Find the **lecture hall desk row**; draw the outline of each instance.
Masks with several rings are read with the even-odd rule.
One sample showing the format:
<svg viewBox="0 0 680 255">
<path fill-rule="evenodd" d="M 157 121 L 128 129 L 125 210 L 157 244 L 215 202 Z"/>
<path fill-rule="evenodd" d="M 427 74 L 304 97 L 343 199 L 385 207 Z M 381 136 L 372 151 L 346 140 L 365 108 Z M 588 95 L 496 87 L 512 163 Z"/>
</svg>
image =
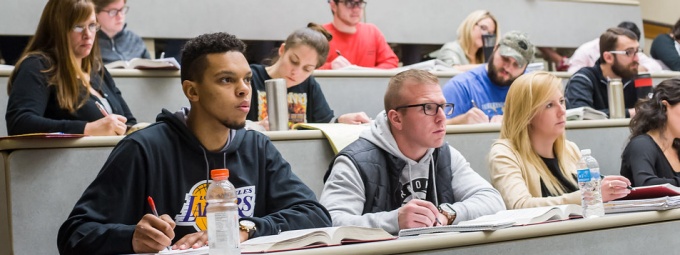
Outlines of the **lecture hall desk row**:
<svg viewBox="0 0 680 255">
<path fill-rule="evenodd" d="M 317 70 L 314 74 L 321 86 L 328 103 L 337 116 L 346 113 L 365 111 L 373 119 L 384 108 L 383 99 L 389 80 L 397 71 L 384 70 L 356 71 Z M 179 71 L 151 71 L 129 70 L 110 70 L 118 88 L 122 91 L 123 96 L 137 120 L 144 122 L 154 122 L 156 117 L 162 108 L 174 111 L 184 106 L 188 106 L 188 101 L 182 92 L 179 76 Z M 6 106 L 8 97 L 5 93 L 9 71 L 0 69 L 0 105 Z M 652 74 L 654 85 L 671 77 L 680 76 L 680 72 L 666 72 Z M 440 85 L 443 85 L 458 72 L 433 72 L 439 79 Z M 7 134 L 6 125 L 3 117 L 0 123 L 0 137 Z M 555 72 L 557 76 L 563 78 L 564 84 L 570 76 L 567 72 Z M 0 116 L 5 116 L 6 107 L 0 107 Z"/>
<path fill-rule="evenodd" d="M 120 137 L 88 137 L 79 139 L 34 139 L 0 140 L 1 164 L 4 174 L 0 174 L 0 182 L 4 188 L 0 189 L 0 254 L 9 254 L 9 250 L 12 246 L 16 254 L 56 254 L 56 237 L 59 226 L 66 218 L 76 201 L 89 183 L 93 180 Z M 326 138 L 317 130 L 267 132 L 274 144 L 291 165 L 293 170 L 318 196 L 323 188 L 322 178 L 334 154 Z M 627 126 L 628 120 L 573 121 L 567 124 L 567 137 L 583 148 L 593 149 L 593 156 L 600 161 L 602 174 L 617 174 L 620 165 L 619 158 L 629 132 Z M 489 176 L 486 158 L 491 144 L 499 135 L 499 124 L 448 126 L 446 141 L 463 154 L 477 172 L 488 180 Z"/>
</svg>

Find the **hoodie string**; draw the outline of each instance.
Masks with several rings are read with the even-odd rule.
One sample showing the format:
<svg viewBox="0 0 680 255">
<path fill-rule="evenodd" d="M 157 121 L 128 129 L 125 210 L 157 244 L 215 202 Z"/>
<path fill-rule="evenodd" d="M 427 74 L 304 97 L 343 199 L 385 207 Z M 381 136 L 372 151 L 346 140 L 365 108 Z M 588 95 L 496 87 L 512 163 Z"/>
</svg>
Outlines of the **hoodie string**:
<svg viewBox="0 0 680 255">
<path fill-rule="evenodd" d="M 434 198 L 435 202 L 435 206 L 438 207 L 439 205 L 438 199 L 437 196 L 436 179 L 436 173 L 435 171 L 436 167 L 436 163 L 435 163 L 433 158 L 431 156 L 430 161 L 430 163 L 432 175 L 433 181 L 432 179 L 432 183 L 428 183 L 428 185 L 433 185 L 433 190 L 434 194 L 432 194 Z"/>
<path fill-rule="evenodd" d="M 201 146 L 199 146 L 201 149 L 203 153 L 204 158 L 206 167 L 206 184 L 210 183 L 209 182 L 210 171 L 209 168 L 209 163 L 207 157 L 207 155 L 205 149 Z"/>
</svg>

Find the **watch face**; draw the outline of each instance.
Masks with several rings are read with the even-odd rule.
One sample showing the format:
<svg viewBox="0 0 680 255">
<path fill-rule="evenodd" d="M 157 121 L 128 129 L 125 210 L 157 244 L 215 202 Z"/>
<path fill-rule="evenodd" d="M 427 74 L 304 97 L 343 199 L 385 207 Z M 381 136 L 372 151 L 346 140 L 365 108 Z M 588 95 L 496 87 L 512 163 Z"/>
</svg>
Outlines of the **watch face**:
<svg viewBox="0 0 680 255">
<path fill-rule="evenodd" d="M 255 223 L 249 220 L 242 220 L 238 223 L 242 226 L 247 229 L 251 229 L 255 227 Z"/>
</svg>

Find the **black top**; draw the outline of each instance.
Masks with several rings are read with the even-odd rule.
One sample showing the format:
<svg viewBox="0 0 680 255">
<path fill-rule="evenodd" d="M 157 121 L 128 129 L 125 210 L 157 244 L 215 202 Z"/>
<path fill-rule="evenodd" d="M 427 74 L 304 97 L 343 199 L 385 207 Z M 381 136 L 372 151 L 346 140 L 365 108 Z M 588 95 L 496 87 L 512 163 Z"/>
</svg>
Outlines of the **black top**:
<svg viewBox="0 0 680 255">
<path fill-rule="evenodd" d="M 569 182 L 565 176 L 564 176 L 560 170 L 559 162 L 557 158 L 547 158 L 541 157 L 541 158 L 548 168 L 551 174 L 556 178 L 559 183 L 564 189 L 565 193 L 571 193 L 578 190 L 578 189 L 573 183 Z M 553 194 L 549 191 L 545 185 L 544 180 L 543 182 L 542 178 L 540 182 L 541 186 L 542 197 L 549 197 L 563 195 L 561 194 Z M 573 175 L 572 177 L 574 180 L 575 178 Z"/>
<path fill-rule="evenodd" d="M 656 143 L 650 135 L 643 134 L 632 138 L 625 148 L 622 154 L 622 160 L 620 174 L 630 180 L 633 186 L 644 186 L 662 184 L 668 183 L 676 186 L 680 186 L 680 173 L 675 172 L 661 149 Z"/>
<path fill-rule="evenodd" d="M 298 85 L 288 88 L 288 92 L 287 96 L 289 113 L 289 124 L 302 123 L 328 123 L 333 119 L 334 115 L 328 104 L 318 82 L 311 76 Z M 267 73 L 263 65 L 255 64 L 251 64 L 252 75 L 251 87 L 252 85 L 252 98 L 250 111 L 247 116 L 247 120 L 258 121 L 263 119 L 267 116 L 265 80 L 273 79 Z"/>
<path fill-rule="evenodd" d="M 659 60 L 663 63 L 669 68 L 674 71 L 680 71 L 680 53 L 676 50 L 675 45 L 675 40 L 668 34 L 659 34 L 653 41 L 651 45 L 650 52 L 652 57 Z"/>
<path fill-rule="evenodd" d="M 600 66 L 600 59 L 591 67 L 585 67 L 574 73 L 568 82 L 565 89 L 565 94 L 567 109 L 578 108 L 576 107 L 587 106 L 605 113 L 609 116 L 608 93 L 607 91 L 608 81 L 604 76 Z M 623 90 L 624 104 L 626 109 L 633 108 L 638 99 L 636 90 L 632 80 L 622 80 L 623 86 Z M 630 117 L 627 109 L 625 112 L 626 117 Z"/>
<path fill-rule="evenodd" d="M 152 196 L 159 214 L 167 214 L 176 222 L 174 243 L 187 234 L 206 230 L 206 193 L 210 169 L 228 168 L 230 172 L 229 181 L 235 186 L 240 219 L 247 219 L 255 222 L 256 230 L 253 237 L 277 234 L 282 231 L 312 228 L 331 227 L 330 214 L 317 201 L 315 195 L 292 171 L 289 163 L 284 160 L 267 136 L 257 131 L 237 129 L 227 146 L 219 151 L 207 151 L 180 118 L 164 109 L 156 123 L 123 138 L 113 150 L 94 181 L 89 185 L 58 232 L 58 247 L 61 254 L 125 254 L 134 253 L 131 242 L 135 226 L 144 215 L 152 212 L 147 203 L 147 196 Z"/>
<path fill-rule="evenodd" d="M 41 56 L 30 56 L 23 61 L 15 75 L 8 101 L 6 116 L 8 135 L 15 135 L 31 133 L 44 133 L 59 132 L 77 134 L 83 134 L 85 126 L 88 122 L 92 122 L 105 117 L 94 102 L 101 102 L 96 96 L 90 95 L 85 104 L 73 113 L 59 107 L 56 94 L 56 87 L 48 84 L 48 75 L 41 72 L 48 69 L 49 62 Z M 122 97 L 109 73 L 104 68 L 104 77 L 100 76 L 99 72 L 91 72 L 91 86 L 107 99 L 112 109 L 112 112 L 127 117 L 127 125 L 135 125 L 136 121 Z M 82 85 L 81 97 L 85 95 L 86 89 Z"/>
</svg>

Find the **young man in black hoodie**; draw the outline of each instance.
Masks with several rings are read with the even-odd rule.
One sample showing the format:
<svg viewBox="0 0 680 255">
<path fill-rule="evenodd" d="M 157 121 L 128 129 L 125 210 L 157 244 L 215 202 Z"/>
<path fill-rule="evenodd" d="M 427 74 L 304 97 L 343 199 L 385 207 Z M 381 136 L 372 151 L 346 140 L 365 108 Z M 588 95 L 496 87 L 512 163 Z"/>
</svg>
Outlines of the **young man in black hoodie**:
<svg viewBox="0 0 680 255">
<path fill-rule="evenodd" d="M 59 251 L 63 254 L 99 254 L 156 252 L 173 243 L 173 250 L 204 246 L 207 242 L 205 205 L 205 193 L 209 183 L 209 170 L 219 168 L 229 168 L 230 180 L 237 189 L 240 220 L 242 224 L 241 241 L 258 236 L 270 235 L 289 230 L 331 226 L 329 213 L 317 202 L 313 193 L 299 178 L 292 173 L 290 167 L 266 136 L 258 132 L 244 130 L 246 116 L 250 108 L 250 88 L 251 71 L 243 54 L 246 46 L 233 36 L 224 33 L 202 35 L 188 42 L 183 49 L 181 77 L 183 90 L 190 102 L 191 108 L 185 108 L 175 113 L 164 110 L 159 115 L 156 123 L 123 139 L 114 149 L 97 177 L 85 191 L 68 218 L 60 228 L 58 238 Z M 146 202 L 147 196 L 153 197 L 160 216 L 155 218 Z M 255 228 L 248 227 L 246 223 L 254 223 Z"/>
</svg>

